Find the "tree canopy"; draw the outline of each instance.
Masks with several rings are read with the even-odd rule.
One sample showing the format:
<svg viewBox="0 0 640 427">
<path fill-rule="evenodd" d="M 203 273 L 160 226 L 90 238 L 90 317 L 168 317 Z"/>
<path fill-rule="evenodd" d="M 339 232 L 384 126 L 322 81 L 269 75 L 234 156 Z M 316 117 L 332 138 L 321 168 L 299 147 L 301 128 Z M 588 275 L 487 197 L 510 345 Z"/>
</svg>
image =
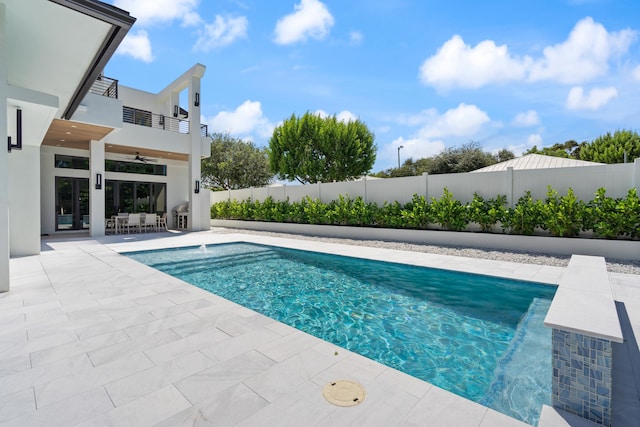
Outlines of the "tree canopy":
<svg viewBox="0 0 640 427">
<path fill-rule="evenodd" d="M 587 143 L 585 142 L 580 144 L 573 140 L 569 140 L 564 143 L 557 143 L 550 147 L 543 147 L 541 150 L 534 146 L 522 154 L 524 155 L 531 154 L 538 154 L 557 157 L 577 159 L 580 159 L 580 154 L 582 147 Z"/>
<path fill-rule="evenodd" d="M 543 147 L 541 150 L 534 146 L 523 154 L 538 154 L 611 164 L 616 163 L 624 163 L 626 154 L 627 162 L 631 162 L 636 158 L 640 157 L 640 136 L 637 132 L 629 130 L 617 130 L 612 134 L 609 132 L 596 138 L 592 142 L 584 141 L 579 143 L 574 140 L 569 140 L 564 143 L 557 143 L 549 147 Z"/>
<path fill-rule="evenodd" d="M 627 162 L 631 162 L 636 158 L 640 158 L 640 136 L 637 132 L 629 130 L 616 130 L 613 135 L 609 132 L 595 139 L 590 143 L 585 144 L 580 151 L 580 159 L 590 161 L 605 163 L 623 163 L 625 159 L 625 152 L 626 154 Z"/>
<path fill-rule="evenodd" d="M 291 181 L 296 180 L 303 183 L 342 181 L 357 178 L 370 171 L 376 159 L 376 147 L 374 143 L 374 135 L 361 120 L 344 122 L 337 119 L 335 115 L 324 118 L 308 112 L 299 118 L 294 114 L 275 129 L 269 143 L 269 160 L 272 171 L 277 174 L 278 178 Z"/>
<path fill-rule="evenodd" d="M 224 133 L 216 133 L 209 135 L 212 139 L 211 148 L 211 157 L 201 160 L 201 172 L 203 184 L 215 190 L 226 189 L 235 189 L 265 186 L 271 184 L 273 176 L 269 167 L 268 154 L 266 148 L 258 148 L 251 142 L 247 142 Z"/>
<path fill-rule="evenodd" d="M 440 153 L 434 156 L 426 158 L 422 158 L 415 161 L 411 158 L 407 159 L 399 168 L 391 168 L 374 174 L 379 177 L 393 177 L 419 175 L 423 173 L 436 174 L 469 172 L 487 166 L 500 162 L 509 160 L 515 157 L 513 153 L 506 149 L 502 149 L 495 155 L 489 152 L 483 151 L 479 143 L 473 141 L 460 147 L 451 147 L 447 148 Z"/>
</svg>

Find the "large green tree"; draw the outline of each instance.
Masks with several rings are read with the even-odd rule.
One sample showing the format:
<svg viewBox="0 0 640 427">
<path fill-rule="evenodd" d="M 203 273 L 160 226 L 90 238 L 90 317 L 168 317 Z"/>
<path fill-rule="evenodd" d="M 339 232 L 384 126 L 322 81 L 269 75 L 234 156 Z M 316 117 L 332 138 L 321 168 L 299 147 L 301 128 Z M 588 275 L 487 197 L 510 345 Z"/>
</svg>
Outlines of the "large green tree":
<svg viewBox="0 0 640 427">
<path fill-rule="evenodd" d="M 211 148 L 211 157 L 201 160 L 201 172 L 203 184 L 215 190 L 228 189 L 235 189 L 266 186 L 272 182 L 273 175 L 270 170 L 267 149 L 259 148 L 252 143 L 233 137 L 226 133 L 215 133 L 210 135 L 212 139 Z"/>
<path fill-rule="evenodd" d="M 636 158 L 640 158 L 640 136 L 637 132 L 629 130 L 616 130 L 613 134 L 607 133 L 598 137 L 591 142 L 584 145 L 580 151 L 580 159 L 590 161 L 605 163 L 623 163 L 626 155 L 627 161 L 631 162 Z"/>
<path fill-rule="evenodd" d="M 296 180 L 302 183 L 328 182 L 354 179 L 370 171 L 376 159 L 376 147 L 374 143 L 374 135 L 361 120 L 342 122 L 334 116 L 324 117 L 308 112 L 299 118 L 294 114 L 275 129 L 269 143 L 269 159 L 272 171 L 277 174 L 278 178 L 291 181 Z"/>
</svg>

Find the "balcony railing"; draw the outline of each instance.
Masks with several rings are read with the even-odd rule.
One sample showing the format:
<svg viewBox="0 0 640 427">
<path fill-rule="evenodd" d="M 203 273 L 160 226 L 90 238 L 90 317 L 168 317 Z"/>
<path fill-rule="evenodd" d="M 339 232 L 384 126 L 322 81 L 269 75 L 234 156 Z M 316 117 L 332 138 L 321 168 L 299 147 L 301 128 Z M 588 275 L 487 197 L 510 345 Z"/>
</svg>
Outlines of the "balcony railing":
<svg viewBox="0 0 640 427">
<path fill-rule="evenodd" d="M 143 126 L 186 134 L 189 134 L 189 121 L 159 114 L 156 114 L 149 111 L 124 106 L 123 109 L 123 122 Z"/>
<path fill-rule="evenodd" d="M 114 79 L 105 76 L 99 75 L 92 85 L 89 92 L 98 95 L 118 99 L 118 80 Z"/>
<path fill-rule="evenodd" d="M 208 135 L 208 125 L 206 124 L 201 124 L 200 126 L 201 136 L 203 137 L 207 137 Z"/>
</svg>

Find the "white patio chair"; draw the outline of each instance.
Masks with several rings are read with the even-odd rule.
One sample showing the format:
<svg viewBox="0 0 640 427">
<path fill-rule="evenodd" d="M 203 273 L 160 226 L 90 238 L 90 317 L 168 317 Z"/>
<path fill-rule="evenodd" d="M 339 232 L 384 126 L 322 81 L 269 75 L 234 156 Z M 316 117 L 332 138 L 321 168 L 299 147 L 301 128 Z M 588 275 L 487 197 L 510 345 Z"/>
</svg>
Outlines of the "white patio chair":
<svg viewBox="0 0 640 427">
<path fill-rule="evenodd" d="M 125 225 L 123 226 L 127 229 L 127 233 L 129 233 L 132 227 L 133 229 L 137 228 L 139 233 L 140 231 L 141 233 L 141 224 L 140 215 L 141 214 L 138 213 L 134 214 L 129 214 L 128 219 Z"/>
<path fill-rule="evenodd" d="M 153 229 L 153 231 L 157 231 L 157 215 L 154 213 L 148 213 L 145 215 L 144 222 L 144 228 L 145 232 L 148 229 Z"/>
<path fill-rule="evenodd" d="M 157 217 L 157 227 L 160 228 L 164 228 L 165 231 L 168 231 L 167 218 L 167 214 L 166 212 L 161 215 Z"/>
</svg>

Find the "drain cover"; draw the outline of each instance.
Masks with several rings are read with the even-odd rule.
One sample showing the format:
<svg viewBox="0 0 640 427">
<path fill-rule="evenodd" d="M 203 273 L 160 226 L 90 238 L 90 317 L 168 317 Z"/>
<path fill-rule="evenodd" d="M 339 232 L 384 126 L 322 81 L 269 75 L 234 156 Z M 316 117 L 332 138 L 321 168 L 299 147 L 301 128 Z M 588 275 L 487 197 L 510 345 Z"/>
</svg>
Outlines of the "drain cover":
<svg viewBox="0 0 640 427">
<path fill-rule="evenodd" d="M 363 386 L 353 381 L 345 380 L 339 380 L 337 381 L 332 381 L 325 386 L 323 390 L 323 397 L 329 402 L 337 406 L 346 407 L 355 406 L 363 402 L 366 396 L 366 392 Z"/>
</svg>

